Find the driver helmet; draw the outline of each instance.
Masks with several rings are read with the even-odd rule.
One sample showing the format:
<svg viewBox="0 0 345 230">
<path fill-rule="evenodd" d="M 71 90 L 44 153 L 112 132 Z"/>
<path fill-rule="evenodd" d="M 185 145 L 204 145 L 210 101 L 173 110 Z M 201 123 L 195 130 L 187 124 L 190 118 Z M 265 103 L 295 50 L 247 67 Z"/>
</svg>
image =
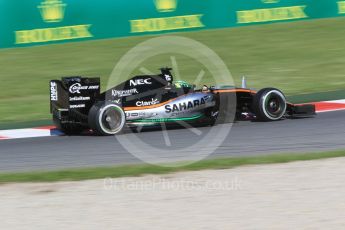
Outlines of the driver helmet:
<svg viewBox="0 0 345 230">
<path fill-rule="evenodd" d="M 186 82 L 187 81 L 180 80 L 176 80 L 178 81 L 174 81 L 174 86 L 177 88 L 189 89 L 193 89 L 193 85 Z"/>
</svg>

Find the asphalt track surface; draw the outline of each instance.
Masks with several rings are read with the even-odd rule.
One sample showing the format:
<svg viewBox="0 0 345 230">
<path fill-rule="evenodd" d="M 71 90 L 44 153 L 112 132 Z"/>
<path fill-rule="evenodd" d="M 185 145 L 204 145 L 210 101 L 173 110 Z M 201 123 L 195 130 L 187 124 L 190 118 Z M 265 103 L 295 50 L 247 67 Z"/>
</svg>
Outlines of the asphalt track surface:
<svg viewBox="0 0 345 230">
<path fill-rule="evenodd" d="M 209 147 L 215 151 L 208 157 L 244 156 L 277 153 L 295 153 L 345 149 L 345 111 L 319 113 L 315 118 L 285 120 L 274 122 L 258 122 L 242 121 L 233 124 L 230 132 L 225 135 L 225 141 L 216 148 Z M 80 136 L 56 136 L 52 137 L 6 140 L 0 141 L 0 171 L 18 171 L 43 170 L 102 166 L 141 163 L 143 158 L 139 159 L 124 148 L 116 137 Z M 151 162 L 158 158 L 163 161 L 172 162 L 196 159 L 206 151 L 208 151 L 208 147 L 200 147 L 201 143 L 211 147 L 213 140 L 202 138 L 211 131 L 211 127 L 203 127 L 193 131 L 189 129 L 176 129 L 165 132 L 159 131 L 146 131 L 134 135 L 146 144 L 138 147 L 142 153 L 152 154 L 144 159 Z M 131 138 L 131 134 L 122 134 L 133 146 L 137 146 L 137 141 Z M 213 131 L 230 128 L 232 124 L 226 124 L 222 126 L 216 126 Z M 159 148 L 154 151 L 150 149 L 150 145 Z M 159 151 L 159 149 L 169 150 L 169 152 Z M 186 149 L 193 145 L 192 149 Z M 192 145 L 199 141 L 199 144 Z"/>
</svg>

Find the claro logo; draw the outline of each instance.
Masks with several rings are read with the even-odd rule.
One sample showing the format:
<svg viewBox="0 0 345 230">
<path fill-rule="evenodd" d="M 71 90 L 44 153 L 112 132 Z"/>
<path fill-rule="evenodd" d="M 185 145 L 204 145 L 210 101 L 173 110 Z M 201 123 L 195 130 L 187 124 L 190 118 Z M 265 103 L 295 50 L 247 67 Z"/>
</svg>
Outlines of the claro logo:
<svg viewBox="0 0 345 230">
<path fill-rule="evenodd" d="M 152 98 L 150 101 L 138 101 L 136 102 L 136 106 L 146 106 L 155 105 L 159 103 L 159 100 L 157 99 Z"/>
<path fill-rule="evenodd" d="M 134 86 L 147 84 L 151 85 L 152 83 L 150 78 L 146 78 L 148 79 L 140 79 L 130 80 L 130 86 Z"/>
</svg>

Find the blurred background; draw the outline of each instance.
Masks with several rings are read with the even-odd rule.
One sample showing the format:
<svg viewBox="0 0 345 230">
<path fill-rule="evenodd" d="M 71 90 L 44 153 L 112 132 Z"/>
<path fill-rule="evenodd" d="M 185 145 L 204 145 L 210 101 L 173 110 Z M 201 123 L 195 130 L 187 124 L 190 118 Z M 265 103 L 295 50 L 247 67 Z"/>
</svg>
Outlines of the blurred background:
<svg viewBox="0 0 345 230">
<path fill-rule="evenodd" d="M 300 0 L 243 0 L 239 1 L 219 0 L 205 1 L 191 0 L 50 0 L 0 0 L 0 26 L 1 30 L 0 47 L 0 128 L 22 126 L 28 123 L 43 124 L 50 124 L 48 82 L 52 79 L 58 79 L 64 76 L 101 76 L 104 91 L 108 79 L 118 60 L 132 47 L 150 38 L 170 34 L 191 38 L 204 44 L 216 52 L 224 61 L 231 72 L 236 84 L 240 85 L 241 76 L 247 76 L 249 88 L 258 88 L 273 86 L 282 89 L 292 102 L 303 102 L 344 98 L 345 78 L 345 28 L 345 1 L 333 0 L 322 1 Z M 183 56 L 176 56 L 182 79 L 193 81 L 199 70 L 195 61 Z M 151 71 L 156 72 L 159 67 L 170 65 L 169 54 L 143 61 L 143 66 Z"/>
</svg>

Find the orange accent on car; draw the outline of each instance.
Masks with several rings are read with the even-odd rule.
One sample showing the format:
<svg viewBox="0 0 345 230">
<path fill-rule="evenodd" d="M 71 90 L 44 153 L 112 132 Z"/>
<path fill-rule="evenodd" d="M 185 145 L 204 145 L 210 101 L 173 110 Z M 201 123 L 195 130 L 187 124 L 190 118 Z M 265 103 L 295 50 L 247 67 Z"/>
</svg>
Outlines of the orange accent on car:
<svg viewBox="0 0 345 230">
<path fill-rule="evenodd" d="M 231 92 L 238 93 L 236 92 L 240 93 L 242 92 L 245 93 L 251 93 L 255 94 L 257 92 L 252 90 L 246 89 L 218 89 L 220 90 L 215 90 L 212 92 L 219 93 L 227 93 Z"/>
</svg>

